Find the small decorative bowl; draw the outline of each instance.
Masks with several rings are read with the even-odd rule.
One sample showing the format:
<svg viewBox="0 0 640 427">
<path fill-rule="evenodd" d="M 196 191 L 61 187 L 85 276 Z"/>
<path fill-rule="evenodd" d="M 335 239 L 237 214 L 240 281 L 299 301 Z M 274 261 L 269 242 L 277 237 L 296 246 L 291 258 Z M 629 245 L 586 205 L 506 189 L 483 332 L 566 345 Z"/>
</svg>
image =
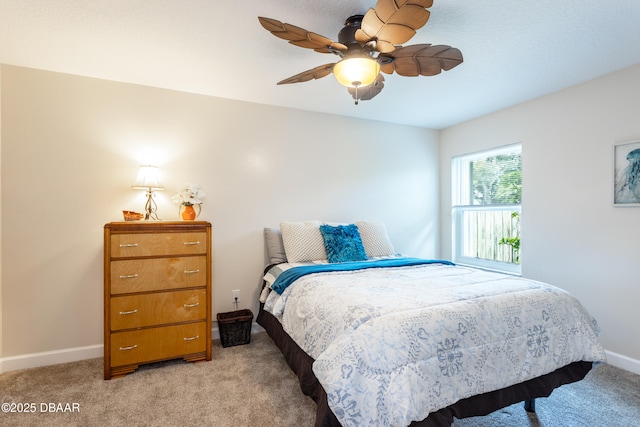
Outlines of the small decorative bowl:
<svg viewBox="0 0 640 427">
<path fill-rule="evenodd" d="M 126 221 L 134 221 L 141 220 L 144 216 L 143 214 L 132 211 L 123 210 L 123 214 L 125 222 Z"/>
</svg>

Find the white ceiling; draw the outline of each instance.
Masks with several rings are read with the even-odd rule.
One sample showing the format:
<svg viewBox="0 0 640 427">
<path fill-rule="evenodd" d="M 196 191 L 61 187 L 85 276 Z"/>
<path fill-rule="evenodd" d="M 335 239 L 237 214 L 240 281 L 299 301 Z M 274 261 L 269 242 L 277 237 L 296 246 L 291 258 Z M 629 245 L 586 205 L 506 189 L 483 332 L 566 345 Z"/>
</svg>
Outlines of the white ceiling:
<svg viewBox="0 0 640 427">
<path fill-rule="evenodd" d="M 277 86 L 278 81 L 316 66 L 336 61 L 338 57 L 297 47 L 275 37 L 260 26 L 257 17 L 264 16 L 293 24 L 335 40 L 347 16 L 365 13 L 375 0 L 0 0 L 0 63 L 23 66 L 299 109 L 440 129 L 640 63 L 640 0 L 483 0 L 434 0 L 430 19 L 407 44 L 427 43 L 452 45 L 462 50 L 464 62 L 452 70 L 433 77 L 386 76 L 385 89 L 374 99 L 355 106 L 352 97 L 330 76 L 309 82 Z"/>
</svg>

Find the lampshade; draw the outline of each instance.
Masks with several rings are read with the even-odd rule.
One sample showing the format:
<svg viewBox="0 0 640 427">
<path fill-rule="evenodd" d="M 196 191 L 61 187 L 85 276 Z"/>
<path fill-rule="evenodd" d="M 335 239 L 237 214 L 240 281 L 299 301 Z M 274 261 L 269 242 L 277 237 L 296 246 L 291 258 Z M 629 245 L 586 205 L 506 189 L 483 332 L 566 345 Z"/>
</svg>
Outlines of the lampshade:
<svg viewBox="0 0 640 427">
<path fill-rule="evenodd" d="M 379 63 L 374 59 L 367 57 L 353 57 L 349 58 L 345 58 L 334 65 L 333 71 L 334 75 L 340 84 L 346 87 L 360 87 L 369 85 L 375 81 L 380 69 Z"/>
<path fill-rule="evenodd" d="M 159 175 L 160 175 L 158 166 L 144 165 L 140 167 L 135 183 L 131 188 L 138 189 L 147 189 L 153 191 L 157 191 L 165 189 L 160 182 Z"/>
</svg>

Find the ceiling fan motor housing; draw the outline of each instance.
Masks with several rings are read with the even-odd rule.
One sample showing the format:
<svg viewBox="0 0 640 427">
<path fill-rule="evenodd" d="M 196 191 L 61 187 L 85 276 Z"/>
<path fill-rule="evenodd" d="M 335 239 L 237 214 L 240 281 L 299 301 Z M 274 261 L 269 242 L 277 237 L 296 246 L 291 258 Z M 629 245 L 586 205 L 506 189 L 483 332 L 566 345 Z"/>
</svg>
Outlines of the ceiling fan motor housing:
<svg viewBox="0 0 640 427">
<path fill-rule="evenodd" d="M 333 72 L 337 80 L 344 86 L 352 88 L 371 84 L 379 73 L 380 67 L 373 56 L 371 51 L 357 41 L 355 34 L 360 29 L 364 15 L 354 15 L 346 19 L 344 26 L 338 35 L 338 40 L 347 47 L 347 51 L 334 51 L 343 59 L 334 65 Z"/>
<path fill-rule="evenodd" d="M 360 57 L 371 58 L 378 61 L 381 64 L 389 64 L 395 59 L 391 56 L 386 55 L 382 56 L 375 55 L 375 40 L 372 40 L 363 45 L 356 39 L 355 35 L 356 31 L 360 29 L 364 15 L 353 15 L 346 19 L 344 26 L 338 35 L 339 42 L 347 46 L 348 50 L 344 52 L 337 51 L 333 52 L 344 58 L 351 57 Z"/>
<path fill-rule="evenodd" d="M 360 46 L 359 42 L 355 39 L 355 33 L 361 26 L 362 20 L 364 17 L 364 15 L 354 15 L 346 19 L 344 26 L 339 32 L 338 37 L 339 42 L 349 47 L 350 48 L 354 45 Z"/>
</svg>

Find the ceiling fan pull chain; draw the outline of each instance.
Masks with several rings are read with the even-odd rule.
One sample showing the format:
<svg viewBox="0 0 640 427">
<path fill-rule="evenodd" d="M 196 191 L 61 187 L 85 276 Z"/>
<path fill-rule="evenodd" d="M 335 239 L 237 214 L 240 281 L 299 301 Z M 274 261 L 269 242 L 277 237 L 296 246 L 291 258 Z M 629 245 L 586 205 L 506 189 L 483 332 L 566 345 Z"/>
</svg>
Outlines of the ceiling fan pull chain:
<svg viewBox="0 0 640 427">
<path fill-rule="evenodd" d="M 358 105 L 359 101 L 358 92 L 358 86 L 360 86 L 356 84 L 355 87 L 355 105 Z"/>
</svg>

